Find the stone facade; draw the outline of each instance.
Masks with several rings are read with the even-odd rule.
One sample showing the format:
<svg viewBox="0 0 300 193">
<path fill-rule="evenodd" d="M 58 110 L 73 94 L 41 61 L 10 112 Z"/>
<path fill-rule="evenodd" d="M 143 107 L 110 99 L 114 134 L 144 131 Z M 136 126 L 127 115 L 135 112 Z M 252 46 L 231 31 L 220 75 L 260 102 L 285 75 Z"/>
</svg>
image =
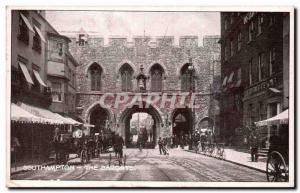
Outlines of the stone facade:
<svg viewBox="0 0 300 193">
<path fill-rule="evenodd" d="M 196 98 L 195 103 L 200 105 L 200 108 L 194 109 L 187 109 L 190 113 L 194 112 L 195 116 L 194 127 L 202 119 L 209 116 L 211 97 L 211 85 L 213 78 L 213 65 L 219 66 L 215 59 L 220 57 L 220 48 L 217 42 L 219 36 L 204 36 L 204 46 L 198 46 L 198 37 L 194 36 L 190 36 L 180 37 L 179 46 L 174 46 L 174 37 L 159 37 L 155 38 L 147 37 L 134 37 L 132 42 L 128 42 L 127 38 L 119 37 L 110 37 L 108 45 L 104 45 L 104 38 L 80 33 L 75 36 L 71 37 L 70 51 L 79 64 L 76 70 L 77 102 L 76 100 L 77 115 L 85 122 L 89 122 L 90 115 L 96 105 L 99 105 L 99 101 L 102 95 L 106 93 L 122 93 L 120 69 L 125 63 L 129 64 L 133 71 L 132 86 L 132 92 L 127 92 L 131 98 L 138 91 L 137 76 L 141 71 L 139 67 L 143 66 L 143 71 L 146 76 L 146 90 L 141 93 L 144 102 L 149 94 L 153 94 L 150 88 L 151 80 L 150 75 L 151 67 L 156 64 L 159 64 L 163 70 L 162 92 L 154 92 L 160 96 L 164 95 L 171 97 L 171 93 L 175 93 L 179 96 L 185 92 L 181 92 L 181 71 L 182 67 L 192 61 L 195 70 L 194 77 Z M 145 111 L 152 115 L 156 123 L 156 127 L 158 132 L 158 136 L 171 136 L 172 116 L 176 110 L 168 107 L 162 108 L 154 104 L 150 110 L 139 109 L 139 111 Z M 125 132 L 123 128 L 125 125 L 127 114 L 133 111 L 120 107 L 118 108 L 105 108 L 108 115 L 108 122 L 111 128 L 124 135 Z M 91 81 L 89 73 L 89 67 L 94 63 L 98 64 L 102 70 L 101 81 L 102 87 L 100 91 L 91 91 Z M 115 97 L 111 97 L 110 101 L 114 103 Z M 85 38 L 80 40 L 80 36 Z"/>
</svg>

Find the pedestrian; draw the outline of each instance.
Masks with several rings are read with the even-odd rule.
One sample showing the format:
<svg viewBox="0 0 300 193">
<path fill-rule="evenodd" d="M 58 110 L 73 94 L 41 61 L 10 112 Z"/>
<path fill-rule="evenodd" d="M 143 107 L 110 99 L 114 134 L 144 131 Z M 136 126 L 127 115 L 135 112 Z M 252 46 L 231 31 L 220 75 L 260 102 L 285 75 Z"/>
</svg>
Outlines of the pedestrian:
<svg viewBox="0 0 300 193">
<path fill-rule="evenodd" d="M 14 136 L 15 137 L 12 137 L 11 152 L 11 161 L 14 162 L 16 168 L 17 159 L 18 157 L 19 147 L 20 149 L 20 144 L 18 138 Z"/>
<path fill-rule="evenodd" d="M 213 139 L 211 131 L 208 131 L 207 138 L 207 142 L 211 145 L 213 143 Z"/>
<path fill-rule="evenodd" d="M 55 155 L 55 161 L 58 165 L 60 158 L 60 153 L 59 149 L 60 139 L 60 130 L 59 128 L 55 128 L 54 137 L 53 135 L 52 143 Z"/>
<path fill-rule="evenodd" d="M 120 158 L 123 158 L 123 151 L 124 141 L 122 137 L 122 135 L 121 137 L 118 133 L 115 138 L 115 147 L 118 154 Z"/>
<path fill-rule="evenodd" d="M 158 141 L 160 156 L 163 152 L 164 154 L 163 144 L 163 142 L 160 136 Z"/>
<path fill-rule="evenodd" d="M 167 139 L 165 138 L 163 138 L 162 143 L 163 141 L 163 145 L 164 155 L 169 155 L 169 152 L 167 148 Z"/>
<path fill-rule="evenodd" d="M 251 157 L 251 161 L 254 162 L 254 161 L 257 162 L 258 160 L 258 153 L 259 141 L 257 136 L 255 132 L 253 131 L 250 136 L 250 145 Z"/>
<path fill-rule="evenodd" d="M 137 141 L 137 145 L 140 151 L 142 151 L 142 149 L 144 145 L 143 139 L 144 139 L 142 135 L 140 134 L 139 133 Z"/>
<path fill-rule="evenodd" d="M 89 158 L 88 159 L 96 157 L 95 156 L 95 151 L 96 143 L 93 138 L 94 137 L 90 136 L 88 142 L 87 147 L 88 145 L 88 154 Z"/>
<path fill-rule="evenodd" d="M 207 142 L 207 138 L 205 134 L 203 134 L 200 136 L 200 140 L 202 151 L 206 150 L 205 149 L 205 143 Z"/>
</svg>

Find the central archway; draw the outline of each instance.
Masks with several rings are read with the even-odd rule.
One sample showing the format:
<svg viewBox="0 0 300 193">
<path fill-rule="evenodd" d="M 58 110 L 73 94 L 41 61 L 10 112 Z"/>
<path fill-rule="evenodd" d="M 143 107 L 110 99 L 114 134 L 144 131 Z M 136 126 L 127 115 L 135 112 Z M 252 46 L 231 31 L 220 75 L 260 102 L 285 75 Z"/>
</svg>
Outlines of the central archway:
<svg viewBox="0 0 300 193">
<path fill-rule="evenodd" d="M 125 138 L 125 144 L 127 148 L 132 148 L 137 146 L 132 145 L 131 141 L 130 130 L 130 121 L 132 118 L 133 114 L 138 113 L 146 113 L 148 114 L 152 117 L 153 121 L 152 138 L 153 139 L 151 143 L 146 146 L 146 148 L 154 148 L 157 143 L 157 139 L 159 135 L 162 124 L 162 119 L 159 111 L 154 107 L 150 105 L 149 108 L 146 108 L 145 105 L 147 103 L 143 103 L 143 107 L 139 107 L 139 105 L 135 105 L 130 108 L 126 108 L 121 115 L 119 121 L 119 133 L 121 133 Z"/>
<path fill-rule="evenodd" d="M 191 135 L 192 131 L 193 117 L 191 109 L 187 108 L 178 108 L 174 110 L 172 114 L 172 133 L 174 137 L 174 143 L 176 146 L 179 145 L 182 147 L 189 144 L 189 136 Z"/>
</svg>

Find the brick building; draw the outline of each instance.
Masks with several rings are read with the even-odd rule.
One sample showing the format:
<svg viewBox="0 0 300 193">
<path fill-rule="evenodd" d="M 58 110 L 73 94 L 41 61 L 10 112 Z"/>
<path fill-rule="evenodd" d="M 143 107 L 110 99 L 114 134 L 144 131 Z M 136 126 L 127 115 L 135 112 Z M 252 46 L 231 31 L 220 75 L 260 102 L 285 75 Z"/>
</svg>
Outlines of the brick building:
<svg viewBox="0 0 300 193">
<path fill-rule="evenodd" d="M 233 136 L 235 144 L 242 144 L 247 134 L 247 128 L 253 126 L 254 122 L 275 116 L 283 110 L 283 94 L 284 90 L 283 81 L 283 69 L 288 69 L 288 62 L 283 63 L 283 52 L 289 50 L 289 42 L 283 43 L 283 17 L 284 13 L 274 12 L 260 12 L 256 13 L 252 12 L 222 12 L 221 15 L 221 70 L 222 80 L 221 121 L 221 134 L 229 140 L 229 136 Z M 260 135 L 261 146 L 264 147 L 271 133 L 278 133 L 278 126 L 269 127 L 259 129 Z M 289 32 L 289 24 L 287 24 L 288 30 Z"/>
<path fill-rule="evenodd" d="M 204 46 L 198 46 L 198 37 L 192 36 L 180 37 L 179 41 L 179 45 L 174 45 L 174 37 L 157 37 L 156 39 L 146 36 L 140 36 L 134 37 L 132 42 L 128 42 L 127 38 L 119 37 L 110 37 L 107 45 L 104 44 L 104 38 L 84 32 L 84 30 L 80 30 L 78 34 L 69 36 L 72 41 L 70 48 L 72 54 L 79 64 L 76 70 L 77 77 L 76 79 L 77 95 L 76 108 L 77 114 L 84 122 L 94 124 L 95 127 L 92 132 L 98 132 L 108 127 L 123 136 L 128 146 L 130 120 L 133 113 L 140 112 L 145 112 L 151 115 L 154 121 L 154 142 L 160 136 L 170 137 L 173 134 L 189 135 L 195 127 L 197 129 L 202 122 L 214 123 L 210 113 L 210 104 L 212 100 L 211 87 L 215 69 L 217 78 L 218 61 L 220 50 L 218 42 L 219 36 L 208 36 L 204 37 Z M 184 108 L 169 108 L 168 103 L 164 109 L 157 105 L 150 105 L 149 108 L 144 108 L 147 104 L 146 97 L 154 93 L 160 96 L 172 97 L 172 93 L 176 93 L 177 97 L 183 94 L 189 94 L 191 87 L 196 96 L 195 103 L 200 105 L 200 108 L 194 109 L 188 108 L 185 103 Z M 125 107 L 126 104 L 117 108 L 112 107 L 106 108 L 100 105 L 101 96 L 108 93 L 112 94 L 108 100 L 110 104 L 115 103 L 117 93 L 128 94 L 131 99 L 136 93 L 140 93 L 143 101 L 144 107 L 134 106 L 130 108 Z M 178 115 L 184 116 L 184 124 L 176 124 Z M 194 70 L 189 71 L 189 66 L 192 61 Z"/>
</svg>

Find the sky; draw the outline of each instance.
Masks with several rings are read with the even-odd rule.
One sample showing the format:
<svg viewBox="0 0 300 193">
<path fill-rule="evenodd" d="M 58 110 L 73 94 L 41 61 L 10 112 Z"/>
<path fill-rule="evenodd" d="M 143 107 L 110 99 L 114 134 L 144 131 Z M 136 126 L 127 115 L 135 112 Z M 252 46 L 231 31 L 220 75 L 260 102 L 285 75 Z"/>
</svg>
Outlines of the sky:
<svg viewBox="0 0 300 193">
<path fill-rule="evenodd" d="M 195 35 L 199 37 L 199 43 L 202 43 L 202 39 L 204 35 L 220 35 L 220 12 L 122 12 L 100 11 L 46 11 L 46 18 L 55 29 L 62 34 L 76 33 L 81 27 L 90 34 L 96 34 L 102 36 L 106 39 L 110 36 L 125 36 L 132 40 L 132 36 L 146 35 L 147 36 L 174 36 L 176 42 L 179 36 Z"/>
<path fill-rule="evenodd" d="M 139 117 L 140 121 L 140 122 L 147 118 L 149 115 L 148 113 L 134 113 L 132 116 L 131 122 L 132 121 L 138 120 L 138 116 L 141 116 Z"/>
</svg>

